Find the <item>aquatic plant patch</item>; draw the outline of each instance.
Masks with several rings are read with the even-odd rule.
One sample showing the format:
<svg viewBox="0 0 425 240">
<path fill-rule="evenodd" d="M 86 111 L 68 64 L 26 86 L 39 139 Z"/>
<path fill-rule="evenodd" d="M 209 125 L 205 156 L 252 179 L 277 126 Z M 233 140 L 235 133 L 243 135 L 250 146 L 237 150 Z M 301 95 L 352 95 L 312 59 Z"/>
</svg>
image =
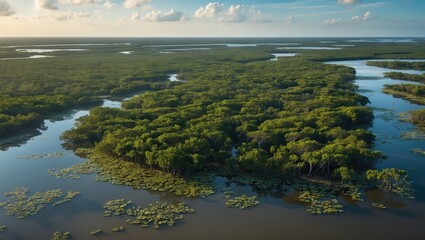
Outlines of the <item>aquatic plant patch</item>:
<svg viewBox="0 0 425 240">
<path fill-rule="evenodd" d="M 46 159 L 59 158 L 63 157 L 64 153 L 62 152 L 53 152 L 51 153 L 45 153 L 39 154 L 41 153 L 37 153 L 30 155 L 25 155 L 19 156 L 16 158 L 21 159 Z"/>
<path fill-rule="evenodd" d="M 91 235 L 95 235 L 99 234 L 103 232 L 101 229 L 96 229 L 90 232 Z"/>
<path fill-rule="evenodd" d="M 104 214 L 105 217 L 112 216 L 112 215 L 117 216 L 124 214 L 126 212 L 126 208 L 130 203 L 131 205 L 131 201 L 126 201 L 123 199 L 119 199 L 115 200 L 111 200 L 105 203 L 104 206 L 105 211 Z"/>
<path fill-rule="evenodd" d="M 128 223 L 131 224 L 139 225 L 146 228 L 152 225 L 157 229 L 162 225 L 167 225 L 173 227 L 177 221 L 184 219 L 183 213 L 192 213 L 195 211 L 189 207 L 184 203 L 173 204 L 162 202 L 157 202 L 152 204 L 151 204 L 146 208 L 139 208 L 141 207 L 131 209 L 131 211 L 128 211 L 129 216 L 133 216 L 135 218 L 127 220 Z"/>
<path fill-rule="evenodd" d="M 30 196 L 27 195 L 29 190 L 25 187 L 18 187 L 13 191 L 4 193 L 5 198 L 6 197 L 10 199 L 5 202 L 0 203 L 0 207 L 4 207 L 6 211 L 6 215 L 11 216 L 15 216 L 19 219 L 25 218 L 29 216 L 38 214 L 47 204 L 51 204 L 55 206 L 68 201 L 72 200 L 80 192 L 70 192 L 62 199 L 58 201 L 58 199 L 64 195 L 60 189 L 50 190 L 43 192 L 37 192 Z M 53 201 L 57 200 L 57 202 Z"/>
<path fill-rule="evenodd" d="M 152 170 L 131 162 L 126 162 L 106 156 L 96 156 L 92 155 L 89 160 L 83 163 L 74 165 L 74 166 L 60 170 L 56 169 L 50 169 L 49 173 L 57 178 L 79 179 L 81 174 L 96 174 L 96 181 L 109 182 L 115 185 L 123 185 L 132 187 L 135 189 L 143 189 L 163 192 L 168 190 L 179 196 L 192 197 L 205 197 L 214 193 L 212 182 L 212 175 L 200 173 L 187 179 L 157 170 Z"/>
<path fill-rule="evenodd" d="M 68 232 L 62 233 L 58 231 L 54 233 L 53 232 L 52 239 L 53 240 L 69 240 L 70 238 L 70 233 Z"/>
<path fill-rule="evenodd" d="M 152 204 L 145 208 L 133 206 L 131 206 L 131 201 L 127 201 L 123 199 L 119 199 L 107 201 L 104 205 L 105 210 L 104 217 L 114 216 L 125 215 L 132 217 L 125 222 L 134 225 L 139 225 L 142 227 L 147 228 L 152 225 L 156 228 L 158 228 L 162 225 L 174 226 L 176 222 L 183 219 L 183 213 L 191 213 L 195 212 L 184 203 L 177 203 L 173 204 L 164 202 L 156 202 Z M 120 228 L 116 227 L 112 231 L 116 232 L 125 230 L 122 226 Z"/>
<path fill-rule="evenodd" d="M 233 198 L 226 201 L 226 206 L 232 208 L 239 208 L 243 210 L 247 208 L 249 208 L 257 206 L 257 205 L 261 203 L 258 201 L 256 196 L 252 196 L 250 197 L 246 195 L 241 195 L 243 196 Z"/>
<path fill-rule="evenodd" d="M 412 153 L 420 155 L 425 156 L 425 150 L 423 150 L 419 148 L 415 148 L 411 149 L 411 151 Z"/>
<path fill-rule="evenodd" d="M 0 225 L 0 233 L 2 233 L 6 231 L 6 226 L 4 225 Z"/>
</svg>

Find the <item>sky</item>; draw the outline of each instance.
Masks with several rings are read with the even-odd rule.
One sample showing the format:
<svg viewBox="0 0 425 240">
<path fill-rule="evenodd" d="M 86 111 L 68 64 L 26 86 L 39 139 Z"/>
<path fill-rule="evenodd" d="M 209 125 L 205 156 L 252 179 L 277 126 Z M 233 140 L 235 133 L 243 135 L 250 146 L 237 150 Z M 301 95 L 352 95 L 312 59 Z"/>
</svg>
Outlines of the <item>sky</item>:
<svg viewBox="0 0 425 240">
<path fill-rule="evenodd" d="M 215 2 L 199 0 L 0 0 L 0 37 L 127 37 L 425 37 L 425 0 L 285 0 L 224 0 Z"/>
</svg>

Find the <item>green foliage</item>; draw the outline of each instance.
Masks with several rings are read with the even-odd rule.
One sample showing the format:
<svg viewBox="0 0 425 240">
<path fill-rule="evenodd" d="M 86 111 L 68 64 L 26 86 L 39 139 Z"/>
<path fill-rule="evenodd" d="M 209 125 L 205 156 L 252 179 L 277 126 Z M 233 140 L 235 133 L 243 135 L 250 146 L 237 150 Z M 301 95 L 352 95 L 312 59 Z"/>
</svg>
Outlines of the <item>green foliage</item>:
<svg viewBox="0 0 425 240">
<path fill-rule="evenodd" d="M 417 104 L 425 105 L 425 85 L 409 84 L 395 84 L 391 85 L 385 85 L 384 90 L 383 88 L 382 92 L 393 95 L 393 96 L 402 98 L 414 103 L 419 103 Z"/>
<path fill-rule="evenodd" d="M 425 156 L 425 150 L 423 150 L 419 148 L 415 148 L 411 149 L 411 152 L 419 155 Z"/>
<path fill-rule="evenodd" d="M 157 229 L 162 225 L 167 225 L 173 227 L 177 221 L 182 220 L 184 213 L 192 213 L 195 211 L 183 203 L 171 204 L 163 202 L 158 202 L 149 205 L 149 207 L 143 209 L 139 207 L 138 208 L 134 208 L 129 211 L 128 210 L 129 216 L 135 217 L 126 221 L 130 224 L 141 225 L 139 226 L 148 228 L 151 224 Z"/>
<path fill-rule="evenodd" d="M 4 225 L 0 225 L 0 233 L 4 233 L 6 230 L 8 228 Z"/>
<path fill-rule="evenodd" d="M 121 215 L 125 213 L 126 212 L 126 208 L 130 203 L 131 205 L 131 201 L 126 202 L 124 199 L 120 199 L 116 200 L 111 200 L 105 203 L 104 206 L 105 210 L 104 215 L 106 217 L 114 215 L 115 216 Z"/>
<path fill-rule="evenodd" d="M 96 229 L 92 231 L 89 233 L 92 235 L 97 235 L 103 232 L 101 229 Z"/>
<path fill-rule="evenodd" d="M 116 200 L 112 200 L 105 203 L 104 208 L 107 209 L 104 216 L 109 216 L 113 215 L 116 216 L 125 214 L 132 218 L 127 220 L 127 223 L 135 225 L 139 225 L 146 228 L 152 225 L 157 229 L 162 225 L 167 225 L 171 227 L 178 221 L 183 219 L 183 213 L 192 213 L 195 211 L 183 203 L 177 203 L 173 204 L 162 202 L 156 202 L 152 204 L 145 208 L 137 207 L 130 207 L 131 201 L 126 201 L 123 199 Z M 118 231 L 122 231 L 125 229 L 122 225 L 121 227 L 112 229 L 114 232 Z"/>
<path fill-rule="evenodd" d="M 187 178 L 177 176 L 157 170 L 142 167 L 136 163 L 123 161 L 103 155 L 92 155 L 90 160 L 81 164 L 77 164 L 69 168 L 58 170 L 49 170 L 49 173 L 58 178 L 64 178 L 79 179 L 81 174 L 90 174 L 95 173 L 97 181 L 109 182 L 116 185 L 124 185 L 132 187 L 136 189 L 143 189 L 157 191 L 169 191 L 179 196 L 192 197 L 204 197 L 214 193 L 211 183 L 213 175 L 205 173 L 200 173 Z"/>
<path fill-rule="evenodd" d="M 64 198 L 61 200 L 57 202 L 53 203 L 53 206 L 56 206 L 70 201 L 80 194 L 80 192 L 78 192 L 68 191 Z"/>
<path fill-rule="evenodd" d="M 257 205 L 261 203 L 258 201 L 256 196 L 253 196 L 249 197 L 246 195 L 241 195 L 243 196 L 233 198 L 226 201 L 226 206 L 232 208 L 239 208 L 243 210 L 247 208 L 249 208 L 257 206 Z"/>
<path fill-rule="evenodd" d="M 191 176 L 195 172 L 213 166 L 226 166 L 229 172 L 243 172 L 255 175 L 286 175 L 331 176 L 339 167 L 345 167 L 354 171 L 360 171 L 373 165 L 376 160 L 382 157 L 381 153 L 369 150 L 373 143 L 373 135 L 357 128 L 372 121 L 373 115 L 371 110 L 363 106 L 369 100 L 353 92 L 356 88 L 349 82 L 355 78 L 351 68 L 301 61 L 278 61 L 276 64 L 265 63 L 231 64 L 221 67 L 219 71 L 199 71 L 195 68 L 186 78 L 187 82 L 170 89 L 146 93 L 130 100 L 123 104 L 124 109 L 94 108 L 89 116 L 79 119 L 76 128 L 65 133 L 62 138 L 70 147 L 94 147 L 96 153 L 134 162 L 181 176 Z M 230 153 L 234 147 L 239 154 L 233 157 Z M 241 74 L 233 75 L 238 70 Z"/>
<path fill-rule="evenodd" d="M 80 192 L 70 192 L 62 199 L 57 202 L 53 202 L 62 196 L 63 196 L 63 192 L 58 189 L 53 190 L 49 190 L 45 192 L 37 192 L 30 196 L 27 195 L 28 191 L 28 188 L 22 187 L 18 187 L 13 191 L 4 193 L 4 196 L 9 198 L 9 201 L 4 202 L 0 203 L 0 207 L 4 207 L 6 211 L 6 215 L 11 216 L 15 216 L 19 219 L 25 218 L 29 216 L 38 214 L 45 206 L 50 203 L 54 206 L 58 205 L 64 202 L 72 200 Z"/>
<path fill-rule="evenodd" d="M 62 233 L 58 231 L 54 232 L 51 239 L 54 240 L 69 240 L 70 236 L 70 233 L 68 232 Z"/>
<path fill-rule="evenodd" d="M 410 121 L 414 124 L 418 126 L 419 128 L 424 129 L 425 129 L 425 109 L 421 109 L 417 110 L 410 112 Z"/>
<path fill-rule="evenodd" d="M 366 175 L 367 180 L 372 181 L 375 185 L 377 187 L 385 191 L 407 196 L 407 197 L 414 198 L 410 187 L 410 183 L 408 179 L 407 171 L 394 168 L 385 168 L 380 171 L 376 170 L 367 170 Z"/>
<path fill-rule="evenodd" d="M 309 204 L 309 207 L 307 211 L 311 214 L 335 214 L 342 213 L 343 211 L 343 206 L 339 203 L 337 199 L 324 200 L 320 200 L 324 197 L 321 193 L 315 192 L 306 191 L 301 193 L 298 199 L 302 202 Z"/>
<path fill-rule="evenodd" d="M 412 74 L 397 72 L 385 72 L 384 75 L 385 77 L 397 80 L 413 81 L 416 82 L 425 83 L 425 74 Z"/>
<path fill-rule="evenodd" d="M 404 70 L 425 70 L 425 62 L 418 62 L 398 61 L 369 61 L 368 60 L 367 65 L 371 66 L 375 66 L 377 67 L 393 69 Z"/>
<path fill-rule="evenodd" d="M 125 227 L 123 226 L 118 226 L 120 227 L 116 227 L 112 228 L 112 231 L 115 232 L 121 232 L 125 230 Z"/>
</svg>

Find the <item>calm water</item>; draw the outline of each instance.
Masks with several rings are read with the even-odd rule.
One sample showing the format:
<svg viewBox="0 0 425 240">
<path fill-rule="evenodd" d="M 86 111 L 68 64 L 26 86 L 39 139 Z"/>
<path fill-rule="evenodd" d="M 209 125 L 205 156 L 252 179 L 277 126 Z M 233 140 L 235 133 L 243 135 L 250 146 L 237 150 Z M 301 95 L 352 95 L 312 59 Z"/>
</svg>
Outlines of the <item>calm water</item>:
<svg viewBox="0 0 425 240">
<path fill-rule="evenodd" d="M 382 78 L 384 69 L 366 66 L 364 61 L 332 62 L 357 68 L 359 78 L 355 82 L 359 87 L 359 92 L 369 97 L 376 117 L 374 124 L 370 129 L 377 137 L 376 148 L 389 157 L 379 167 L 394 166 L 410 170 L 410 174 L 417 190 L 417 200 L 402 202 L 405 206 L 401 209 L 380 210 L 372 208 L 368 202 L 363 202 L 353 205 L 344 202 L 346 213 L 338 216 L 313 216 L 308 214 L 305 208 L 293 202 L 294 195 L 288 194 L 283 197 L 262 196 L 260 206 L 250 210 L 228 209 L 225 205 L 225 199 L 216 194 L 207 198 L 195 200 L 178 198 L 171 194 L 136 190 L 122 186 L 114 186 L 108 183 L 95 182 L 92 175 L 83 176 L 80 180 L 55 179 L 48 174 L 47 169 L 68 167 L 85 160 L 62 148 L 59 138 L 62 132 L 71 128 L 78 117 L 88 114 L 88 111 L 75 111 L 66 115 L 60 121 L 45 120 L 47 129 L 20 147 L 12 147 L 5 151 L 0 152 L 0 192 L 10 191 L 19 186 L 27 186 L 33 192 L 59 188 L 63 191 L 80 191 L 81 195 L 69 202 L 57 207 L 46 206 L 38 215 L 21 220 L 5 216 L 1 209 L 0 224 L 8 227 L 6 232 L 0 235 L 1 239 L 12 240 L 49 239 L 53 231 L 70 231 L 74 240 L 93 239 L 211 239 L 370 239 L 397 239 L 421 240 L 425 234 L 423 226 L 425 219 L 425 158 L 410 153 L 410 149 L 415 147 L 425 149 L 425 141 L 407 141 L 400 138 L 401 132 L 414 130 L 410 124 L 398 121 L 398 114 L 421 107 L 381 93 L 383 84 L 399 82 Z M 143 207 L 157 200 L 166 201 L 182 200 L 196 210 L 196 214 L 188 214 L 183 221 L 174 228 L 162 227 L 158 230 L 142 228 L 125 224 L 125 218 L 115 217 L 107 218 L 103 217 L 103 204 L 110 199 L 126 198 Z M 64 152 L 64 156 L 57 159 L 19 159 L 18 156 L 50 152 Z M 242 193 L 253 194 L 250 187 L 232 186 L 233 190 Z M 125 233 L 112 233 L 111 228 L 122 225 L 126 226 Z M 90 232 L 98 228 L 103 229 L 106 234 L 91 237 Z M 105 100 L 104 106 L 121 107 L 119 102 Z M 222 183 L 224 179 L 217 179 L 217 183 Z"/>
</svg>

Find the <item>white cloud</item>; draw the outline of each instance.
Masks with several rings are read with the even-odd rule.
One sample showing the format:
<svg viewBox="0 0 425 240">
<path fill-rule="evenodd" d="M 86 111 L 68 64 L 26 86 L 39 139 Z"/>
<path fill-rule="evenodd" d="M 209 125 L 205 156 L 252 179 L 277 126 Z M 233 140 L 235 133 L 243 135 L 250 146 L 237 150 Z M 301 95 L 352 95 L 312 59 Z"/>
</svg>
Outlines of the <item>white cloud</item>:
<svg viewBox="0 0 425 240">
<path fill-rule="evenodd" d="M 107 1 L 103 3 L 103 7 L 106 9 L 110 9 L 116 6 L 116 4 L 114 3 L 109 2 L 111 1 Z"/>
<path fill-rule="evenodd" d="M 363 21 L 368 21 L 374 18 L 375 16 L 374 14 L 369 11 L 367 11 L 367 12 L 360 16 L 357 15 L 352 17 L 351 20 L 356 22 Z"/>
<path fill-rule="evenodd" d="M 350 5 L 357 4 L 361 2 L 361 0 L 338 0 L 338 4 L 346 5 Z"/>
<path fill-rule="evenodd" d="M 124 5 L 125 8 L 132 8 L 139 7 L 146 3 L 150 1 L 151 0 L 125 0 Z"/>
<path fill-rule="evenodd" d="M 266 23 L 270 23 L 271 21 L 270 17 L 263 14 L 260 10 L 256 10 L 255 8 L 251 8 L 249 11 L 250 16 L 254 22 Z"/>
<path fill-rule="evenodd" d="M 243 12 L 244 12 L 244 8 L 243 5 L 231 5 L 231 6 L 224 17 L 220 18 L 220 22 L 227 22 L 240 23 L 245 21 L 246 19 L 246 18 Z"/>
<path fill-rule="evenodd" d="M 140 20 L 141 17 L 139 13 L 137 12 L 133 12 L 131 16 L 131 19 L 134 20 Z"/>
<path fill-rule="evenodd" d="M 38 16 L 34 17 L 34 19 L 45 20 L 43 19 L 52 20 L 62 21 L 71 20 L 85 18 L 91 17 L 92 16 L 88 13 L 78 12 L 62 12 L 64 13 L 59 13 L 42 16 Z"/>
<path fill-rule="evenodd" d="M 342 24 L 342 23 L 341 19 L 337 19 L 334 18 L 330 19 L 325 20 L 324 24 L 327 25 L 338 25 Z"/>
<path fill-rule="evenodd" d="M 213 2 L 215 3 L 210 3 L 204 7 L 200 7 L 195 13 L 194 16 L 198 18 L 210 18 L 214 17 L 218 15 L 222 12 L 224 6 L 225 5 L 218 2 Z"/>
<path fill-rule="evenodd" d="M 73 5 L 79 6 L 87 4 L 94 4 L 98 2 L 97 0 L 68 0 L 69 3 Z"/>
<path fill-rule="evenodd" d="M 56 10 L 58 9 L 57 4 L 57 0 L 35 0 L 34 5 L 35 3 L 35 8 L 39 10 L 45 9 L 50 10 Z"/>
<path fill-rule="evenodd" d="M 180 21 L 185 20 L 187 19 L 183 17 L 183 12 L 177 11 L 176 11 L 173 9 L 172 9 L 168 12 L 162 13 L 161 11 L 157 11 L 153 10 L 147 14 L 145 15 L 143 19 L 146 21 L 158 22 L 171 21 Z"/>
<path fill-rule="evenodd" d="M 295 18 L 292 16 L 287 16 L 289 17 L 285 17 L 284 21 L 285 25 L 290 26 L 288 25 L 292 25 L 295 21 Z"/>
<path fill-rule="evenodd" d="M 14 12 L 10 10 L 10 3 L 9 5 L 8 1 L 4 0 L 0 0 L 0 16 L 9 16 L 14 14 Z"/>
<path fill-rule="evenodd" d="M 142 9 L 145 11 L 149 11 L 153 10 L 153 7 L 150 5 L 145 5 L 145 7 L 144 5 Z"/>
</svg>

